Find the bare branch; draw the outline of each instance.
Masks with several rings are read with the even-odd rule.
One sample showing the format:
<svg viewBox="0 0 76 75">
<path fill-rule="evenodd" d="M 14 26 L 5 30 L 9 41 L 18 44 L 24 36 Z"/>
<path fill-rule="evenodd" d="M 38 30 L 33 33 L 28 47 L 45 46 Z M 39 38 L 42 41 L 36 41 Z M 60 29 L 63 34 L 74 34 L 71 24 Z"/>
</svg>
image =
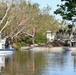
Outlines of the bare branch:
<svg viewBox="0 0 76 75">
<path fill-rule="evenodd" d="M 11 35 L 13 35 L 12 37 L 15 37 L 15 35 L 17 36 L 25 28 L 26 22 L 28 22 L 29 18 L 27 18 L 26 20 L 22 20 L 21 23 L 17 26 L 17 28 L 14 30 Z M 19 30 L 17 33 L 14 32 L 17 31 L 17 29 Z M 15 33 L 15 34 L 14 33 Z M 14 34 L 14 35 L 13 34 Z"/>
<path fill-rule="evenodd" d="M 3 27 L 0 32 L 2 32 L 11 21 L 11 19 L 8 23 L 8 20 L 5 25 Z"/>
<path fill-rule="evenodd" d="M 16 34 L 12 36 L 12 38 L 16 37 L 24 28 L 20 30 L 16 33 Z"/>
<path fill-rule="evenodd" d="M 24 28 L 22 25 L 23 25 L 24 21 L 23 19 L 20 24 L 18 26 L 11 34 L 12 35 L 7 35 L 6 37 L 12 36 L 11 37 L 13 38 L 19 34 Z M 18 29 L 19 29 L 19 31 L 15 33 L 15 31 Z M 19 27 L 20 28 L 18 28 L 18 27 Z"/>
<path fill-rule="evenodd" d="M 7 5 L 8 8 L 7 9 L 5 14 L 0 23 L 0 26 L 2 24 L 4 20 L 7 16 L 9 9 L 10 11 L 10 6 Z"/>
</svg>

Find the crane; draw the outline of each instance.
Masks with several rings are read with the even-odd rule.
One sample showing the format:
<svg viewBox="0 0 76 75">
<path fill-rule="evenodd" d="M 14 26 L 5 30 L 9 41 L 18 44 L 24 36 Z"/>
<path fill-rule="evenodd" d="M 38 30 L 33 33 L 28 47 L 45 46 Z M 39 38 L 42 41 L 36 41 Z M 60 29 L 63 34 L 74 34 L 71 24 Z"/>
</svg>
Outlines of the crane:
<svg viewBox="0 0 76 75">
<path fill-rule="evenodd" d="M 34 40 L 35 34 L 31 34 L 25 31 L 21 31 L 22 33 L 27 35 L 31 37 L 32 37 L 32 42 L 34 45 Z"/>
</svg>

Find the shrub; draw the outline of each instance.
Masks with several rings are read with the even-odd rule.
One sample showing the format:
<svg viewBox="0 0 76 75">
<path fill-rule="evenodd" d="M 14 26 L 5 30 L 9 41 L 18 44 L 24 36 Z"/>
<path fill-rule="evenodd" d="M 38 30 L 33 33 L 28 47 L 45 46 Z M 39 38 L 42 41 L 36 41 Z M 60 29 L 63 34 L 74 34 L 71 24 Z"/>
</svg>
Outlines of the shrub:
<svg viewBox="0 0 76 75">
<path fill-rule="evenodd" d="M 45 43 L 47 40 L 46 35 L 42 34 L 44 33 L 38 32 L 35 37 L 35 43 L 39 43 L 37 44 L 41 43 Z"/>
</svg>

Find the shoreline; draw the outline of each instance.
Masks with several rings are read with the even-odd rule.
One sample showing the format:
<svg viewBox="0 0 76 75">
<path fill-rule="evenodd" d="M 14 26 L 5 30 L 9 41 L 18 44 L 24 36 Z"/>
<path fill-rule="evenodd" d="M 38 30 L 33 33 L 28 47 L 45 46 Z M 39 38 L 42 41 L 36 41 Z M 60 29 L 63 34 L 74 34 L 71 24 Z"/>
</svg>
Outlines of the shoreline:
<svg viewBox="0 0 76 75">
<path fill-rule="evenodd" d="M 26 50 L 39 51 L 49 50 L 54 51 L 61 51 L 59 50 L 64 51 L 76 51 L 76 47 L 31 47 L 27 46 L 29 47 L 21 47 L 21 51 Z"/>
</svg>

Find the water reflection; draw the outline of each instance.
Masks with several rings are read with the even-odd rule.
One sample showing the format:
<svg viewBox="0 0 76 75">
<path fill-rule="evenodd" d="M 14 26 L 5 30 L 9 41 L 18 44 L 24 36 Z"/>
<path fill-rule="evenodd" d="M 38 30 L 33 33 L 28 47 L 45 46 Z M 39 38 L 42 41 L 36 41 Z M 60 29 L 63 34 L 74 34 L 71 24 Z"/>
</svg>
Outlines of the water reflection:
<svg viewBox="0 0 76 75">
<path fill-rule="evenodd" d="M 0 56 L 0 74 L 2 74 L 2 68 L 5 67 L 5 56 Z"/>
<path fill-rule="evenodd" d="M 64 52 L 60 54 L 52 53 L 39 52 L 29 51 L 22 52 L 20 51 L 16 51 L 14 57 L 15 58 L 10 58 L 8 62 L 6 64 L 4 72 L 5 72 L 5 75 L 75 75 L 76 73 L 76 56 L 72 56 L 70 51 Z"/>
<path fill-rule="evenodd" d="M 74 62 L 73 63 L 74 71 L 76 71 L 76 56 L 74 56 L 73 60 Z"/>
</svg>

